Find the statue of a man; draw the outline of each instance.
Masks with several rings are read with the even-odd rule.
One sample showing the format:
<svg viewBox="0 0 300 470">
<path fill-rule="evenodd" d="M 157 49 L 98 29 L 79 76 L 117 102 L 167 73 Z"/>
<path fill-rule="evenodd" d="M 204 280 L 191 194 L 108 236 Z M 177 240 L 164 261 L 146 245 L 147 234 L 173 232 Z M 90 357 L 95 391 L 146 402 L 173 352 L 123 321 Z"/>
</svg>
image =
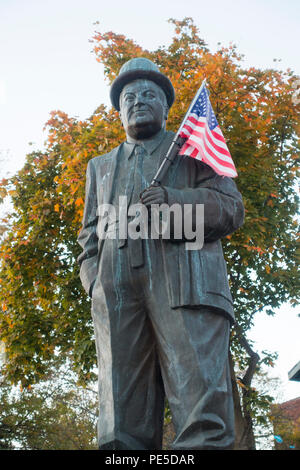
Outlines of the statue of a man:
<svg viewBox="0 0 300 470">
<path fill-rule="evenodd" d="M 171 448 L 180 450 L 213 449 L 231 449 L 234 442 L 234 426 L 233 405 L 228 358 L 229 334 L 234 315 L 226 268 L 220 240 L 240 227 L 243 222 L 244 212 L 242 198 L 231 178 L 219 176 L 206 164 L 187 156 L 177 156 L 159 187 L 149 186 L 174 137 L 174 133 L 166 131 L 165 126 L 169 109 L 174 102 L 174 89 L 168 78 L 147 58 L 134 58 L 123 65 L 111 88 L 111 102 L 118 111 L 126 134 L 126 141 L 108 153 L 90 160 L 87 167 L 85 208 L 82 228 L 78 240 L 83 250 L 78 260 L 81 266 L 80 275 L 84 288 L 91 298 L 99 372 L 99 394 L 100 410 L 98 424 L 99 449 L 138 450 L 161 449 L 165 399 L 169 402 L 176 436 Z M 186 250 L 185 239 L 135 238 L 121 236 L 120 220 L 114 219 L 107 224 L 105 237 L 99 235 L 99 227 L 103 214 L 101 207 L 110 203 L 118 212 L 120 200 L 126 200 L 127 206 L 141 202 L 149 209 L 154 204 L 204 205 L 204 244 L 202 249 Z M 107 236 L 115 230 L 116 237 Z"/>
</svg>

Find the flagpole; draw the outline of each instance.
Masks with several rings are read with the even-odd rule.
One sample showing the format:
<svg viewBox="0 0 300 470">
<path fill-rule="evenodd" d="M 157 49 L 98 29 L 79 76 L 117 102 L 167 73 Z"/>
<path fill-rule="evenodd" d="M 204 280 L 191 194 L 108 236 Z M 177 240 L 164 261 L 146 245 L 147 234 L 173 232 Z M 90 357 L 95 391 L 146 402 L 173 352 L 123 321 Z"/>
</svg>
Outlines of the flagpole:
<svg viewBox="0 0 300 470">
<path fill-rule="evenodd" d="M 165 157 L 151 183 L 150 186 L 160 186 L 162 180 L 171 164 L 172 164 L 178 152 L 184 143 L 186 139 L 179 136 L 184 126 L 190 112 L 198 98 L 203 88 L 206 83 L 206 79 L 204 79 L 200 87 L 190 105 L 180 126 L 169 148 Z"/>
</svg>

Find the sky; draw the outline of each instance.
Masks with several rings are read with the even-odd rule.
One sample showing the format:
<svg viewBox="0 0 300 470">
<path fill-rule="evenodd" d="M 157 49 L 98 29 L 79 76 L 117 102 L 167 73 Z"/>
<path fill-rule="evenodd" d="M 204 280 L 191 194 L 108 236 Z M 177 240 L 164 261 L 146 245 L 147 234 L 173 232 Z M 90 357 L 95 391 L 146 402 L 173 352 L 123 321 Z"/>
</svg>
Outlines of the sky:
<svg viewBox="0 0 300 470">
<path fill-rule="evenodd" d="M 201 36 L 213 51 L 218 47 L 218 42 L 227 47 L 231 42 L 237 45 L 239 53 L 244 54 L 244 65 L 262 68 L 292 69 L 300 77 L 299 31 L 300 27 L 300 0 L 251 0 L 215 0 L 211 2 L 200 0 L 152 0 L 148 2 L 132 0 L 14 0 L 0 0 L 0 178 L 13 174 L 23 166 L 26 154 L 34 150 L 42 149 L 46 136 L 43 128 L 52 110 L 60 110 L 84 120 L 102 103 L 109 106 L 109 89 L 103 73 L 103 68 L 95 59 L 90 41 L 95 30 L 103 32 L 112 31 L 133 39 L 143 47 L 153 50 L 162 45 L 168 45 L 173 35 L 173 26 L 166 20 L 173 18 L 180 20 L 186 17 L 192 17 L 200 32 Z M 288 381 L 288 372 L 300 359 L 299 329 L 300 325 L 299 310 L 291 309 L 289 305 L 284 305 L 273 318 L 261 314 L 256 317 L 255 326 L 249 333 L 249 338 L 254 341 L 254 348 L 258 351 L 266 350 L 279 353 L 279 358 L 271 374 L 282 379 L 281 402 L 300 396 L 300 383 Z"/>
</svg>

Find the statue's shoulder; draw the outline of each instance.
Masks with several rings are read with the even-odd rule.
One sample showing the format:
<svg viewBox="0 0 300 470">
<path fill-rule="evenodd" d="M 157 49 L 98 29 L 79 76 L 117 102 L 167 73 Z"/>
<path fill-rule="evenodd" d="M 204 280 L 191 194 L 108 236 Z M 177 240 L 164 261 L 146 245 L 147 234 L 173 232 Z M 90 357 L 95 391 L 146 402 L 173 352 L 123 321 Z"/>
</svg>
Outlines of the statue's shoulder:
<svg viewBox="0 0 300 470">
<path fill-rule="evenodd" d="M 116 158 L 119 150 L 122 145 L 121 143 L 120 145 L 114 148 L 109 152 L 94 157 L 90 160 L 91 164 L 98 168 L 111 162 Z"/>
</svg>

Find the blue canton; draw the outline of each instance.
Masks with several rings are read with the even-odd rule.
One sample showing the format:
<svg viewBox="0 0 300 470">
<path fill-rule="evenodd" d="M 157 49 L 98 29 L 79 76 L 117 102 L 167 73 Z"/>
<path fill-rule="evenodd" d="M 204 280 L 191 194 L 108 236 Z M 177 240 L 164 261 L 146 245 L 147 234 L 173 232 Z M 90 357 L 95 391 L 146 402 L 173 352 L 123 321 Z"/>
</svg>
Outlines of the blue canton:
<svg viewBox="0 0 300 470">
<path fill-rule="evenodd" d="M 191 111 L 192 114 L 196 114 L 199 118 L 202 117 L 206 118 L 210 130 L 212 130 L 219 125 L 218 124 L 218 123 L 210 102 L 208 92 L 205 85 L 200 93 L 198 98 Z"/>
</svg>

